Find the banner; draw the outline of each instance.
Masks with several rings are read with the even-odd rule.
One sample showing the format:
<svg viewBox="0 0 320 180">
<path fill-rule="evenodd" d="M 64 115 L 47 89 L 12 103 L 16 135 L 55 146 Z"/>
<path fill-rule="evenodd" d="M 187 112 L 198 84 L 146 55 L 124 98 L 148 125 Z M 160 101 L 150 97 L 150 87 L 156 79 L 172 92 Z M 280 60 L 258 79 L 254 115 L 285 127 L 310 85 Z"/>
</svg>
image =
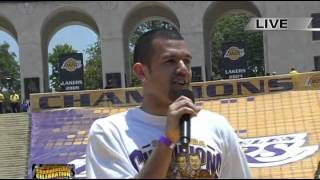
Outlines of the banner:
<svg viewBox="0 0 320 180">
<path fill-rule="evenodd" d="M 250 78 L 193 83 L 191 85 L 197 101 L 227 98 L 217 102 L 202 102 L 202 108 L 220 113 L 229 119 L 237 134 L 244 134 L 239 141 L 251 168 L 269 168 L 270 176 L 275 174 L 273 167 L 287 165 L 291 163 L 295 166 L 309 162 L 306 158 L 315 156 L 319 149 L 318 141 L 320 125 L 317 121 L 319 109 L 317 103 L 309 100 L 318 96 L 320 88 L 320 71 L 310 73 L 301 73 L 294 75 L 285 75 Z M 32 167 L 45 164 L 51 166 L 59 164 L 74 166 L 75 178 L 85 178 L 86 150 L 89 130 L 92 124 L 96 119 L 109 116 L 117 113 L 126 111 L 132 105 L 141 103 L 143 99 L 142 88 L 125 88 L 118 89 L 53 93 L 31 95 L 35 109 L 41 112 L 32 112 L 30 152 L 28 168 L 28 177 L 33 178 Z M 275 102 L 281 99 L 281 103 L 266 104 L 271 99 L 254 97 L 239 99 L 229 99 L 229 98 L 262 94 L 275 93 L 298 90 L 318 90 L 313 93 L 306 92 L 290 94 L 291 91 L 271 100 Z M 69 175 L 65 169 L 38 172 L 38 177 L 52 177 Z M 293 173 L 297 179 L 302 171 L 297 172 L 293 171 L 284 170 L 285 174 Z M 311 173 L 312 165 L 305 165 L 308 171 L 305 176 Z M 95 108 L 65 108 L 66 107 L 83 107 L 90 106 Z M 100 105 L 104 108 L 96 108 Z M 56 111 L 55 108 L 63 108 Z M 260 174 L 261 179 L 264 174 Z M 46 109 L 55 109 L 49 111 Z"/>
<path fill-rule="evenodd" d="M 194 94 L 195 100 L 221 99 L 248 96 L 293 90 L 320 89 L 320 72 L 310 72 L 308 73 L 301 73 L 294 75 L 283 75 L 236 79 L 232 80 L 225 80 L 191 83 L 191 88 Z M 31 106 L 33 112 L 43 110 L 71 107 L 83 107 L 87 106 L 104 107 L 107 105 L 118 106 L 126 106 L 137 105 L 141 103 L 143 99 L 143 92 L 141 87 L 136 87 L 132 88 L 107 89 L 95 90 L 80 91 L 68 92 L 46 93 L 31 94 Z"/>
<path fill-rule="evenodd" d="M 67 91 L 84 90 L 83 60 L 83 54 L 81 53 L 74 53 L 70 54 L 66 54 L 60 57 L 59 61 L 60 73 L 60 79 L 61 91 Z"/>
<path fill-rule="evenodd" d="M 86 172 L 85 168 L 86 160 L 86 149 L 88 141 L 88 135 L 90 127 L 95 120 L 102 117 L 106 117 L 114 113 L 127 110 L 128 106 L 120 109 L 122 110 L 112 112 L 112 110 L 107 108 L 101 110 L 97 109 L 66 109 L 51 111 L 32 113 L 32 125 L 31 134 L 30 153 L 28 165 L 28 177 L 32 178 L 38 175 L 39 178 L 47 178 L 61 176 L 68 176 L 75 175 L 76 178 L 86 178 Z M 278 133 L 273 135 L 269 135 L 261 137 L 243 138 L 239 138 L 239 142 L 244 152 L 250 167 L 258 168 L 279 166 L 297 162 L 314 155 L 319 150 L 319 145 L 312 144 L 312 139 L 317 137 L 317 134 L 314 130 L 309 132 L 297 132 L 289 134 L 284 134 Z M 55 168 L 56 170 L 43 171 L 36 173 L 32 170 L 39 164 L 50 166 L 60 165 L 67 166 L 73 166 L 72 174 L 68 169 Z M 255 126 L 251 128 L 245 131 L 256 131 Z M 315 120 L 306 120 L 306 122 L 316 121 Z M 320 125 L 318 125 L 314 127 L 317 129 Z M 310 166 L 305 167 L 310 169 Z M 235 105 L 233 109 L 237 108 Z"/>
<path fill-rule="evenodd" d="M 243 78 L 247 77 L 247 67 L 245 47 L 243 42 L 229 42 L 223 44 L 223 59 L 221 63 L 220 61 L 220 68 L 222 76 L 225 79 L 236 79 Z"/>
</svg>

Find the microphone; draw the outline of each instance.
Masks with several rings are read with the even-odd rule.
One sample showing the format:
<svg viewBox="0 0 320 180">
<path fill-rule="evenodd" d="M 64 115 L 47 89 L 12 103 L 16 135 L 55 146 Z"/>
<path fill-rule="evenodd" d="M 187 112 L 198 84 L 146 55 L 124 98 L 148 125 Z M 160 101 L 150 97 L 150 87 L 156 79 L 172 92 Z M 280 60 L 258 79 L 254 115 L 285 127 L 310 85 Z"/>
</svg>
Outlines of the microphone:
<svg viewBox="0 0 320 180">
<path fill-rule="evenodd" d="M 186 150 L 187 150 L 191 139 L 191 127 L 190 116 L 189 114 L 185 114 L 181 117 L 180 122 L 180 144 L 181 144 L 183 149 Z M 183 96 L 187 97 L 192 100 L 193 104 L 195 102 L 194 99 L 193 92 L 188 89 L 186 89 L 178 92 L 178 97 Z"/>
</svg>

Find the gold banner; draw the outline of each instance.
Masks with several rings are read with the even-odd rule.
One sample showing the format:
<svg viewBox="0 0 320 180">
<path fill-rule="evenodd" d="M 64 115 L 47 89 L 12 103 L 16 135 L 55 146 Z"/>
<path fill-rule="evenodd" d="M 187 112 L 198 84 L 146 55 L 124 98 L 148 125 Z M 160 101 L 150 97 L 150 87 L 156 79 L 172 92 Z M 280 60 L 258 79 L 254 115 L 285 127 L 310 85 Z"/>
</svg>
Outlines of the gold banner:
<svg viewBox="0 0 320 180">
<path fill-rule="evenodd" d="M 209 81 L 205 82 L 192 83 L 191 86 L 196 100 L 219 99 L 247 96 L 251 96 L 260 94 L 264 94 L 282 91 L 316 89 L 320 89 L 320 72 L 310 72 L 308 73 L 301 73 L 293 75 L 287 75 L 268 76 L 249 78 L 230 80 Z M 141 103 L 143 99 L 142 87 L 137 88 L 104 89 L 98 90 L 77 91 L 69 92 L 43 93 L 31 94 L 31 106 L 33 112 L 51 109 L 73 107 L 81 107 L 92 106 L 96 107 L 111 106 L 124 106 L 137 105 Z"/>
</svg>

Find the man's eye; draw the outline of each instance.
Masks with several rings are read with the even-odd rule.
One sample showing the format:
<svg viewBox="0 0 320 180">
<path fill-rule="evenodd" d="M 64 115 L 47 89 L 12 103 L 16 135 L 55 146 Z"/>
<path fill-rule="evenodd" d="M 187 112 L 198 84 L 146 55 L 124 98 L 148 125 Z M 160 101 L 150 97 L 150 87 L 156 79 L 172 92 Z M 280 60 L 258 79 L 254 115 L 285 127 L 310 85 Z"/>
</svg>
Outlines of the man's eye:
<svg viewBox="0 0 320 180">
<path fill-rule="evenodd" d="M 170 59 L 165 62 L 170 64 L 175 62 L 175 60 L 174 59 Z"/>
<path fill-rule="evenodd" d="M 185 65 L 189 66 L 190 64 L 190 60 L 189 59 L 185 59 L 184 61 Z"/>
</svg>

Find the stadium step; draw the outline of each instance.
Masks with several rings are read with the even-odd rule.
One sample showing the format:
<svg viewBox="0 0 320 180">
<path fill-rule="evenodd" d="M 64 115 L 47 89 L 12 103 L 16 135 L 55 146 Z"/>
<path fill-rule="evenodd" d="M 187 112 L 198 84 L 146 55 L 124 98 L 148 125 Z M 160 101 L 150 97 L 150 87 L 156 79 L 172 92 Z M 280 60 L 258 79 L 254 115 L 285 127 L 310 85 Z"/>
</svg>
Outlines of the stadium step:
<svg viewBox="0 0 320 180">
<path fill-rule="evenodd" d="M 30 129 L 30 122 L 31 116 L 27 113 L 11 113 L 7 114 L 0 114 L 0 173 L 0 177 L 6 179 L 17 178 L 21 179 L 27 178 L 27 169 L 29 149 Z"/>
</svg>

